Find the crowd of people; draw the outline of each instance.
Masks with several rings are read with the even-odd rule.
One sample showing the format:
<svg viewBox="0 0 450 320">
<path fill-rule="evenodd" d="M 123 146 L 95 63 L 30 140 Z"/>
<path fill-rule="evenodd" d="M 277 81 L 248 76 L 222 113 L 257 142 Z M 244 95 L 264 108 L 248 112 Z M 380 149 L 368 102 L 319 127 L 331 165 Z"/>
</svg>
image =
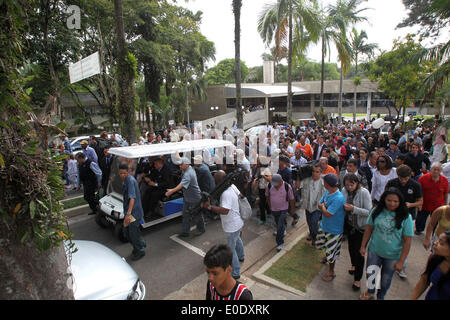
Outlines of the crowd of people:
<svg viewBox="0 0 450 320">
<path fill-rule="evenodd" d="M 147 159 L 138 165 L 136 176 L 141 195 L 143 217 L 150 217 L 160 199 L 182 192 L 184 197 L 182 231 L 180 236 L 189 238 L 193 207 L 201 201 L 201 191 L 212 192 L 237 166 L 245 169 L 245 176 L 224 191 L 216 202 L 209 201 L 202 204 L 205 216 L 220 217 L 223 229 L 227 236 L 227 247 L 213 247 L 205 259 L 207 269 L 221 268 L 230 275 L 222 277 L 222 285 L 235 291 L 239 288 L 240 266 L 245 257 L 241 234 L 244 223 L 239 213 L 239 198 L 245 196 L 256 209 L 260 225 L 267 225 L 267 216 L 273 216 L 277 250 L 282 251 L 288 216 L 292 216 L 292 226 L 299 222 L 298 209 L 304 210 L 309 231 L 308 240 L 312 246 L 324 250 L 323 263 L 328 265 L 324 281 L 331 282 L 336 276 L 334 269 L 340 255 L 342 242 L 347 240 L 350 258 L 348 271 L 353 277 L 352 290 L 359 291 L 365 271 L 368 286 L 359 298 L 366 300 L 376 298 L 382 301 L 388 292 L 393 276 L 407 277 L 407 258 L 411 253 L 411 239 L 425 232 L 423 244 L 426 250 L 433 250 L 426 269 L 412 295 L 416 299 L 430 286 L 426 299 L 450 299 L 449 267 L 450 263 L 450 211 L 448 207 L 448 196 L 450 168 L 446 153 L 436 161 L 433 139 L 437 124 L 433 127 L 418 126 L 412 134 L 399 129 L 390 130 L 387 135 L 381 134 L 366 121 L 360 121 L 356 124 L 337 125 L 330 123 L 322 127 L 308 125 L 304 131 L 290 126 L 283 127 L 275 123 L 257 136 L 256 150 L 252 149 L 251 137 L 244 136 L 241 145 L 232 128 L 223 130 L 223 136 L 231 135 L 235 143 L 231 163 L 224 158 L 218 165 L 213 150 L 204 150 L 203 155 L 175 159 L 168 156 Z M 98 149 L 98 141 L 93 140 L 82 142 L 83 152 L 77 155 L 78 167 L 78 181 L 82 182 L 88 204 L 95 203 L 86 193 L 86 189 L 105 188 L 111 156 L 107 147 Z M 167 143 L 184 139 L 193 140 L 211 137 L 211 127 L 204 134 L 191 127 L 187 133 L 180 136 L 171 129 L 158 133 L 143 131 L 138 144 Z M 210 276 L 208 284 L 207 298 L 230 296 L 226 290 L 217 295 L 219 283 Z M 196 215 L 194 235 L 199 236 L 205 232 L 204 215 Z M 141 253 L 145 245 L 139 237 L 133 245 L 134 251 Z M 229 262 L 217 266 L 217 255 Z M 181 168 L 180 180 L 174 179 L 174 173 Z M 377 275 L 381 278 L 378 291 L 376 280 Z M 252 297 L 250 291 L 242 297 Z"/>
</svg>

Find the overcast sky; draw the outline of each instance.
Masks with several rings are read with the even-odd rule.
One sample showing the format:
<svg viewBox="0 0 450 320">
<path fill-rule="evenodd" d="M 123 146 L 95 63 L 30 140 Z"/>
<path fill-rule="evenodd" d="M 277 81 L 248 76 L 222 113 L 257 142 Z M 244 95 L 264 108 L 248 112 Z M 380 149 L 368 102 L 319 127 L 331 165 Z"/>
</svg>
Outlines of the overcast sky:
<svg viewBox="0 0 450 320">
<path fill-rule="evenodd" d="M 190 0 L 187 4 L 182 0 L 177 0 L 178 4 L 186 7 L 195 12 L 199 10 L 203 12 L 201 31 L 209 40 L 215 42 L 216 54 L 216 61 L 210 61 L 207 66 L 212 67 L 223 59 L 234 58 L 234 18 L 232 10 L 232 0 Z M 360 7 L 367 7 L 372 9 L 364 11 L 364 15 L 368 18 L 368 22 L 357 24 L 357 30 L 365 30 L 368 35 L 368 42 L 377 43 L 381 49 L 386 50 L 392 49 L 393 40 L 399 37 L 403 38 L 409 32 L 413 32 L 418 29 L 403 28 L 396 30 L 397 25 L 407 14 L 401 0 L 368 0 Z M 262 54 L 269 51 L 261 39 L 257 31 L 257 19 L 265 4 L 277 1 L 275 0 L 243 0 L 243 4 L 241 16 L 241 58 L 249 68 L 262 65 Z M 312 45 L 308 50 L 307 56 L 311 60 L 320 62 L 321 56 L 320 46 Z M 325 6 L 329 3 L 335 3 L 335 0 L 318 0 Z M 331 62 L 338 61 L 334 49 L 331 55 Z"/>
</svg>

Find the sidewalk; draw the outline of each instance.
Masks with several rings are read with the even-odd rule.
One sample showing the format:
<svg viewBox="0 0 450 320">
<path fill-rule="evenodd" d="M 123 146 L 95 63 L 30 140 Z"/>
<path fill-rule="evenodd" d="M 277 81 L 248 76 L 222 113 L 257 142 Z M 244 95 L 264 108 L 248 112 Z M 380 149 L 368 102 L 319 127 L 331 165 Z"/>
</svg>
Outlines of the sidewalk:
<svg viewBox="0 0 450 320">
<path fill-rule="evenodd" d="M 242 266 L 241 281 L 249 287 L 255 300 L 359 300 L 359 296 L 366 288 L 365 272 L 361 281 L 361 291 L 352 291 L 353 276 L 349 275 L 350 259 L 347 240 L 343 242 L 340 257 L 335 267 L 336 278 L 331 282 L 325 282 L 320 278 L 327 272 L 327 265 L 323 266 L 320 272 L 309 285 L 305 294 L 291 288 L 287 288 L 266 277 L 261 278 L 260 275 L 273 263 L 278 259 L 298 241 L 306 236 L 307 226 L 302 212 L 300 221 L 296 227 L 289 227 L 285 240 L 285 249 L 277 254 L 275 240 L 272 234 L 273 230 L 268 228 L 256 239 L 245 245 L 246 259 Z M 385 300 L 408 300 L 421 274 L 424 270 L 429 253 L 422 247 L 423 235 L 413 237 L 410 253 L 408 257 L 407 272 L 408 278 L 403 280 L 396 273 Z M 163 299 L 172 300 L 204 300 L 207 280 L 207 275 L 205 272 L 179 290 L 168 295 Z"/>
</svg>

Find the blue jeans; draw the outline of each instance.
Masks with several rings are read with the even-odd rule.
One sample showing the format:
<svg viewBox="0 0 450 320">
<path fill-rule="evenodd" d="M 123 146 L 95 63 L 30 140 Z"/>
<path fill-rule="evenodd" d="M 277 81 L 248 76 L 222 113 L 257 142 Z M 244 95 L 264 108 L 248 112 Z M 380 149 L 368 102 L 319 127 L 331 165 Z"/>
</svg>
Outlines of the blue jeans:
<svg viewBox="0 0 450 320">
<path fill-rule="evenodd" d="M 286 222 L 287 210 L 282 210 L 284 211 L 272 211 L 272 214 L 275 220 L 277 227 L 277 229 L 276 242 L 278 246 L 284 244 L 284 235 L 286 228 Z"/>
<path fill-rule="evenodd" d="M 366 275 L 368 282 L 368 291 L 370 294 L 374 294 L 376 289 L 376 278 L 381 268 L 381 281 L 380 288 L 377 294 L 377 300 L 383 300 L 386 294 L 390 287 L 395 270 L 394 267 L 398 260 L 394 259 L 387 259 L 380 257 L 372 251 L 368 250 L 367 259 L 367 266 Z"/>
<path fill-rule="evenodd" d="M 310 212 L 306 210 L 305 209 L 306 214 L 306 218 L 308 227 L 309 227 L 310 237 L 311 237 L 313 242 L 315 242 L 319 229 L 319 220 L 321 215 L 321 211 L 317 210 Z"/>
<path fill-rule="evenodd" d="M 196 205 L 196 203 L 191 203 L 184 201 L 183 205 L 182 218 L 182 233 L 187 234 L 191 233 L 190 232 L 191 220 L 190 222 L 191 217 L 191 213 L 190 215 L 189 210 L 190 209 Z M 205 232 L 205 225 L 203 216 L 201 212 L 200 210 L 200 212 L 196 212 L 193 214 L 198 215 L 195 219 L 196 221 L 197 219 L 197 230 L 201 232 Z"/>
<path fill-rule="evenodd" d="M 232 276 L 240 276 L 240 261 L 238 260 L 243 260 L 244 258 L 244 247 L 240 235 L 241 230 L 231 233 L 226 233 L 227 235 L 227 242 L 231 249 L 233 253 L 232 266 Z"/>
<path fill-rule="evenodd" d="M 138 256 L 144 254 L 145 252 L 146 247 L 146 243 L 141 234 L 139 227 L 141 223 L 137 220 L 130 224 L 126 227 L 124 229 L 125 234 L 128 239 L 133 247 L 133 251 L 132 253 L 134 256 Z"/>
</svg>

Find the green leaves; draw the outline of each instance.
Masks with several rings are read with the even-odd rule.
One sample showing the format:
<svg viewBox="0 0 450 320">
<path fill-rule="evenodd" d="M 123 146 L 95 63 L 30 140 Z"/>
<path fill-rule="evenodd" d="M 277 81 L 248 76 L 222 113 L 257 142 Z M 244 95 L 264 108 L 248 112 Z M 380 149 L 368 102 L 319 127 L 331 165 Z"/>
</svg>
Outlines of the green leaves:
<svg viewBox="0 0 450 320">
<path fill-rule="evenodd" d="M 206 79 L 209 85 L 216 85 L 230 83 L 235 83 L 235 78 L 234 74 L 235 70 L 235 59 L 226 59 L 219 62 L 216 66 L 209 69 L 206 73 Z M 249 68 L 246 66 L 245 62 L 241 61 L 240 66 L 241 64 L 241 80 L 243 81 L 248 76 L 249 72 Z"/>
</svg>

